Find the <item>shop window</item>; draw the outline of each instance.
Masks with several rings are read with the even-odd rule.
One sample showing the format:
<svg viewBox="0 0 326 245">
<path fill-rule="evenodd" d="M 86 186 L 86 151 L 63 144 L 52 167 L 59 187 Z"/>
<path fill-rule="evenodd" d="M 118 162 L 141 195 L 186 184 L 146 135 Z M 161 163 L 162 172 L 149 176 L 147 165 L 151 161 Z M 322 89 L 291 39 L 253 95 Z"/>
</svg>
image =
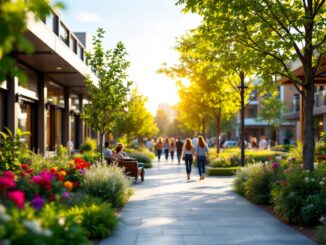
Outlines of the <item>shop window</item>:
<svg viewBox="0 0 326 245">
<path fill-rule="evenodd" d="M 49 81 L 46 82 L 47 92 L 47 103 L 52 105 L 56 105 L 60 107 L 64 107 L 64 87 L 56 83 Z"/>
<path fill-rule="evenodd" d="M 257 116 L 257 106 L 249 106 L 246 108 L 245 117 L 248 118 L 256 118 Z"/>
<path fill-rule="evenodd" d="M 62 145 L 62 109 L 58 108 L 54 106 L 50 106 L 48 110 L 47 111 L 47 150 L 52 151 L 56 150 L 61 143 Z"/>
<path fill-rule="evenodd" d="M 19 66 L 19 67 L 24 73 L 27 79 L 26 81 L 19 80 L 18 82 L 19 88 L 18 93 L 25 96 L 25 97 L 29 97 L 35 99 L 39 98 L 38 97 L 38 78 L 37 74 L 33 71 L 23 66 Z"/>
<path fill-rule="evenodd" d="M 34 148 L 33 147 L 32 141 L 33 133 L 33 104 L 26 102 L 21 102 L 19 107 L 18 114 L 18 128 L 24 132 L 25 131 L 26 133 L 26 131 L 30 133 L 29 135 L 25 135 L 23 139 L 26 142 L 30 149 Z"/>
</svg>

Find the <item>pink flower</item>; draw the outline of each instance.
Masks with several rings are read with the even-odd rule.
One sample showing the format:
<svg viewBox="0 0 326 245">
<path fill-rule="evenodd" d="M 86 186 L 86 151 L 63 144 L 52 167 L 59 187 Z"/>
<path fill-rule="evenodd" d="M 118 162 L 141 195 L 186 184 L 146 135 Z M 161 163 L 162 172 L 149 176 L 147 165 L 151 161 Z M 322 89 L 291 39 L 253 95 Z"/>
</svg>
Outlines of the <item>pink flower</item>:
<svg viewBox="0 0 326 245">
<path fill-rule="evenodd" d="M 13 179 L 9 177 L 5 176 L 1 177 L 0 178 L 0 189 L 4 189 L 15 188 L 16 186 L 16 185 Z"/>
<path fill-rule="evenodd" d="M 32 177 L 32 181 L 37 184 L 41 184 L 43 181 L 42 177 L 38 175 Z"/>
<path fill-rule="evenodd" d="M 280 164 L 277 162 L 275 162 L 272 164 L 272 168 L 275 170 L 279 168 Z"/>
<path fill-rule="evenodd" d="M 15 203 L 17 207 L 21 209 L 24 208 L 25 195 L 24 192 L 17 190 L 9 192 L 8 193 L 8 198 Z"/>
<path fill-rule="evenodd" d="M 13 179 L 14 179 L 15 176 L 11 171 L 7 170 L 9 171 L 5 171 L 3 174 L 3 176 Z"/>
</svg>

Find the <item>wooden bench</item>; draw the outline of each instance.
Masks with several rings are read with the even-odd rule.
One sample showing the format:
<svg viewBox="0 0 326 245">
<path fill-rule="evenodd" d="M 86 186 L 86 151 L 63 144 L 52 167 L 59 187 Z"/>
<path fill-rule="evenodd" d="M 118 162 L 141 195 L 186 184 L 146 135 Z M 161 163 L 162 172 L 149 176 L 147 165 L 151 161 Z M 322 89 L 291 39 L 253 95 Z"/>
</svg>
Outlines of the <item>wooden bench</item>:
<svg viewBox="0 0 326 245">
<path fill-rule="evenodd" d="M 117 165 L 122 168 L 123 168 L 126 175 L 132 177 L 134 177 L 137 183 L 140 175 L 141 178 L 142 183 L 144 180 L 145 171 L 144 170 L 142 167 L 138 167 L 138 162 L 134 160 L 129 159 L 127 160 L 122 160 L 117 162 Z"/>
</svg>

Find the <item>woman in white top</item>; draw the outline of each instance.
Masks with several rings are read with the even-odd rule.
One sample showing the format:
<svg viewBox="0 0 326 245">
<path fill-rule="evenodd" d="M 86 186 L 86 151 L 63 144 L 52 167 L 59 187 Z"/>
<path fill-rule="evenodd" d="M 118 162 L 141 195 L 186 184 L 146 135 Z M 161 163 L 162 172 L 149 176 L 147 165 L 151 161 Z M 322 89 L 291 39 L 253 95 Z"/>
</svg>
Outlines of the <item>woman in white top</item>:
<svg viewBox="0 0 326 245">
<path fill-rule="evenodd" d="M 173 164 L 175 149 L 176 151 L 176 143 L 174 138 L 172 138 L 174 137 L 170 138 L 169 150 L 170 154 L 170 156 Z"/>
<path fill-rule="evenodd" d="M 199 135 L 198 139 L 198 143 L 196 149 L 196 157 L 198 170 L 200 178 L 200 180 L 203 180 L 205 176 L 206 164 L 208 156 L 208 147 L 203 137 Z"/>
<path fill-rule="evenodd" d="M 190 178 L 191 171 L 193 159 L 193 156 L 195 152 L 194 148 L 192 144 L 192 142 L 190 138 L 187 138 L 183 147 L 182 155 L 182 159 L 185 160 L 185 161 L 187 176 L 188 181 Z"/>
</svg>

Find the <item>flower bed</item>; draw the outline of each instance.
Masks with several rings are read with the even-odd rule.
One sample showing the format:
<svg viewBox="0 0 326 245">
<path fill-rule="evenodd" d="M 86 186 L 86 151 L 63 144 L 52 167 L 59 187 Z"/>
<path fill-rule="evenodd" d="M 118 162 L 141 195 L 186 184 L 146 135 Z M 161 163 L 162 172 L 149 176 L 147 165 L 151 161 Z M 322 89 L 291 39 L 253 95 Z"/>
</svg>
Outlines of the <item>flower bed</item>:
<svg viewBox="0 0 326 245">
<path fill-rule="evenodd" d="M 9 165 L 5 171 L 0 172 L 0 244 L 8 242 L 12 244 L 88 244 L 88 239 L 100 239 L 112 234 L 118 223 L 115 207 L 120 207 L 124 205 L 132 191 L 130 181 L 117 167 L 91 163 L 80 158 L 69 160 L 66 156 L 49 159 L 44 159 L 38 156 L 34 156 L 25 163 L 21 164 L 18 169 L 16 164 L 12 172 Z M 96 188 L 107 195 L 99 197 L 90 189 L 96 185 L 89 180 L 93 177 L 97 179 Z M 98 178 L 101 173 L 101 179 Z"/>
<path fill-rule="evenodd" d="M 292 162 L 283 161 L 281 164 L 277 162 L 266 164 L 256 164 L 248 166 L 240 170 L 236 175 L 233 185 L 234 190 L 239 194 L 244 196 L 249 200 L 257 204 L 268 204 L 272 205 L 274 212 L 284 220 L 291 224 L 295 224 L 313 226 L 321 224 L 326 213 L 326 166 L 321 164 L 316 167 L 314 173 L 303 170 L 301 166 Z M 325 225 L 318 227 L 319 240 L 325 242 L 325 238 L 322 234 L 325 229 Z"/>
<path fill-rule="evenodd" d="M 212 176 L 232 176 L 236 174 L 237 170 L 241 169 L 239 168 L 241 167 L 214 167 L 216 168 L 207 166 L 207 175 Z"/>
</svg>

